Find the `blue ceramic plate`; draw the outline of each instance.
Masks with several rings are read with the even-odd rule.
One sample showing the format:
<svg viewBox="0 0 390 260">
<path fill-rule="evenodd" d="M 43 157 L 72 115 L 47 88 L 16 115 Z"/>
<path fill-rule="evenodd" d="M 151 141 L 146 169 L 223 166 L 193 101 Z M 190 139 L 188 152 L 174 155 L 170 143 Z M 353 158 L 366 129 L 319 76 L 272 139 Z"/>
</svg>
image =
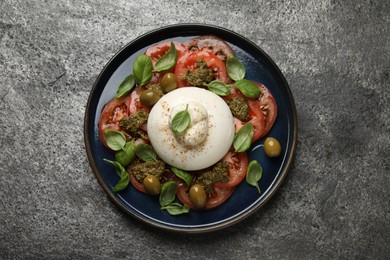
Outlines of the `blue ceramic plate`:
<svg viewBox="0 0 390 260">
<path fill-rule="evenodd" d="M 84 134 L 86 149 L 89 161 L 97 180 L 111 200 L 119 207 L 130 215 L 153 226 L 167 230 L 191 233 L 197 233 L 211 231 L 227 227 L 242 220 L 250 215 L 265 204 L 277 190 L 286 176 L 294 155 L 297 139 L 297 115 L 293 98 L 287 83 L 279 69 L 266 53 L 252 42 L 233 32 L 219 27 L 196 24 L 181 24 L 166 27 L 152 31 L 134 40 L 117 53 L 107 64 L 97 79 L 90 94 L 85 115 Z M 267 136 L 275 137 L 280 141 L 282 148 L 282 155 L 276 159 L 267 158 L 264 153 L 262 145 L 265 138 L 254 143 L 249 152 L 249 160 L 257 159 L 263 167 L 263 175 L 259 183 L 261 194 L 254 187 L 249 185 L 244 181 L 237 187 L 233 194 L 225 203 L 218 207 L 207 211 L 197 211 L 191 210 L 189 214 L 171 216 L 165 211 L 160 210 L 158 198 L 141 193 L 130 185 L 123 191 L 115 194 L 111 191 L 119 178 L 111 165 L 103 162 L 103 158 L 113 159 L 113 155 L 101 144 L 97 126 L 103 106 L 113 97 L 120 82 L 128 75 L 132 73 L 133 62 L 138 55 L 143 53 L 149 46 L 162 41 L 171 40 L 183 42 L 195 36 L 205 35 L 207 34 L 218 36 L 230 44 L 239 59 L 246 68 L 246 78 L 260 82 L 268 87 L 276 100 L 278 108 L 278 114 L 275 124 Z"/>
</svg>

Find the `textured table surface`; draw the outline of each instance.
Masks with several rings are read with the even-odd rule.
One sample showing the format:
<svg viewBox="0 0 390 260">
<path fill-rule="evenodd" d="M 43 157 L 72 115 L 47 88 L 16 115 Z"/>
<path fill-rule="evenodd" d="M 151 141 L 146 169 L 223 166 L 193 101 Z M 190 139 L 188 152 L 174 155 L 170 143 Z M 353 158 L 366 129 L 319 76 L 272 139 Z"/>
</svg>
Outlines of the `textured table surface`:
<svg viewBox="0 0 390 260">
<path fill-rule="evenodd" d="M 389 203 L 390 111 L 389 83 L 390 59 L 390 1 L 349 1 L 180 1 L 111 1 L 21 1 L 1 0 L 0 6 L 0 258 L 123 258 L 146 259 L 158 258 L 203 259 L 304 259 L 367 258 L 384 259 L 390 256 L 390 207 Z M 150 30 L 175 23 L 204 23 L 221 26 L 239 33 L 257 44 L 269 54 L 284 73 L 295 98 L 299 119 L 299 140 L 294 163 L 284 184 L 266 206 L 244 221 L 230 228 L 203 236 L 170 234 L 147 226 L 128 216 L 113 205 L 97 182 L 88 163 L 83 141 L 83 122 L 87 99 L 93 84 L 104 65 L 125 44 Z"/>
</svg>

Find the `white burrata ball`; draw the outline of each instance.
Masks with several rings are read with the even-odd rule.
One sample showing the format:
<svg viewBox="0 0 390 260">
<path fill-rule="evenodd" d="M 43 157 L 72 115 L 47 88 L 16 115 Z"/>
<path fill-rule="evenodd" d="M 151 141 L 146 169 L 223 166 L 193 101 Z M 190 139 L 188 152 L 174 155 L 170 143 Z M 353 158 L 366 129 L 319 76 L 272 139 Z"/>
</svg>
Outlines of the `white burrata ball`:
<svg viewBox="0 0 390 260">
<path fill-rule="evenodd" d="M 206 168 L 214 164 L 224 157 L 230 148 L 232 144 L 234 136 L 234 126 L 232 113 L 224 100 L 215 94 L 207 90 L 195 87 L 183 87 L 170 92 L 162 97 L 153 107 L 148 118 L 147 129 L 151 144 L 160 158 L 168 164 L 184 170 L 198 170 Z M 171 123 L 173 118 L 177 113 L 187 109 L 190 116 L 191 121 L 186 130 L 180 133 L 175 133 L 171 128 Z"/>
</svg>

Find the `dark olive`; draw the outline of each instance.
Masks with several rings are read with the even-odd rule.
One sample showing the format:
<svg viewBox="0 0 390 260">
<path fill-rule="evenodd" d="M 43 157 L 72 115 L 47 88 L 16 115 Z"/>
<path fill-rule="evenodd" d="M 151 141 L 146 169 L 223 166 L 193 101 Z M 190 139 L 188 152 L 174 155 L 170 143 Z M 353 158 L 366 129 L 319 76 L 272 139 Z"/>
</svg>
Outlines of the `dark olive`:
<svg viewBox="0 0 390 260">
<path fill-rule="evenodd" d="M 177 79 L 175 75 L 176 74 L 170 73 L 166 73 L 161 80 L 160 85 L 160 86 L 165 93 L 169 92 L 175 89 L 176 89 L 177 85 Z"/>
<path fill-rule="evenodd" d="M 148 89 L 144 91 L 140 94 L 140 100 L 143 105 L 150 106 L 154 105 L 161 97 L 161 95 L 156 91 L 152 89 Z"/>
<path fill-rule="evenodd" d="M 189 196 L 190 200 L 196 208 L 201 208 L 205 207 L 207 200 L 207 196 L 205 190 L 202 185 L 198 184 L 193 184 L 195 185 L 192 185 L 189 192 Z"/>
<path fill-rule="evenodd" d="M 281 146 L 278 140 L 272 137 L 267 137 L 265 141 L 264 142 L 264 148 L 265 154 L 269 157 L 278 157 L 281 153 Z"/>
<path fill-rule="evenodd" d="M 143 182 L 145 189 L 149 194 L 156 195 L 160 193 L 161 189 L 161 184 L 159 180 L 156 176 L 152 175 L 148 175 L 144 178 Z"/>
</svg>

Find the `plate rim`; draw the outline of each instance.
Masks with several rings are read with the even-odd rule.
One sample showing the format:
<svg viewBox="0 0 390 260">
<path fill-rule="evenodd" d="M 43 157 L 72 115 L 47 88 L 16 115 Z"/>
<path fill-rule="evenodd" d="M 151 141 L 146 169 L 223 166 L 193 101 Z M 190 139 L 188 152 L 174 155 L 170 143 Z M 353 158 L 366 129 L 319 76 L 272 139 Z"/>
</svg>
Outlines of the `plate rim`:
<svg viewBox="0 0 390 260">
<path fill-rule="evenodd" d="M 83 127 L 84 141 L 85 148 L 89 164 L 99 184 L 113 203 L 127 214 L 142 222 L 165 231 L 169 231 L 181 233 L 186 233 L 190 234 L 211 232 L 223 229 L 234 225 L 242 221 L 255 213 L 268 202 L 279 189 L 287 176 L 293 162 L 295 156 L 298 139 L 298 115 L 294 99 L 291 90 L 287 81 L 279 68 L 269 55 L 262 50 L 258 45 L 245 37 L 233 31 L 216 25 L 195 23 L 179 23 L 156 28 L 138 36 L 118 50 L 108 61 L 98 75 L 89 93 L 84 116 L 84 123 Z M 236 218 L 230 217 L 227 221 L 222 220 L 217 224 L 213 226 L 208 225 L 203 227 L 188 227 L 184 228 L 175 226 L 169 226 L 152 220 L 146 219 L 126 208 L 114 195 L 109 189 L 101 176 L 92 156 L 91 146 L 89 142 L 89 117 L 94 94 L 96 92 L 98 84 L 106 73 L 111 64 L 123 51 L 144 38 L 156 33 L 179 28 L 181 32 L 185 28 L 198 31 L 202 28 L 209 31 L 211 30 L 234 35 L 249 44 L 266 57 L 282 81 L 288 96 L 290 102 L 293 125 L 291 131 L 291 150 L 286 158 L 285 165 L 280 172 L 280 177 L 275 182 L 269 191 L 264 197 L 262 201 L 250 209 L 240 213 Z"/>
</svg>

